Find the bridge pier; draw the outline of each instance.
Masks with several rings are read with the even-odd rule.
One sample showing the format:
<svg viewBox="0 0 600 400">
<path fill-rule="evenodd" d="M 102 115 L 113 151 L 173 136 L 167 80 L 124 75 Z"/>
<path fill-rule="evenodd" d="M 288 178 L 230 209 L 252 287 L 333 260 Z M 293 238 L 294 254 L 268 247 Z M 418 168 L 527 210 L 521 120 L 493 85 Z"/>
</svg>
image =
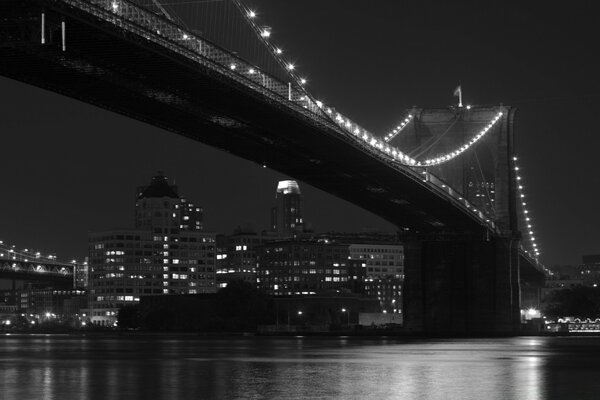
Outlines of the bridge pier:
<svg viewBox="0 0 600 400">
<path fill-rule="evenodd" d="M 519 333 L 520 321 L 519 260 L 518 242 L 509 238 L 495 237 L 488 240 L 484 238 L 460 238 L 449 236 L 413 238 L 405 241 L 404 319 L 406 332 L 436 335 L 512 335 Z"/>
</svg>

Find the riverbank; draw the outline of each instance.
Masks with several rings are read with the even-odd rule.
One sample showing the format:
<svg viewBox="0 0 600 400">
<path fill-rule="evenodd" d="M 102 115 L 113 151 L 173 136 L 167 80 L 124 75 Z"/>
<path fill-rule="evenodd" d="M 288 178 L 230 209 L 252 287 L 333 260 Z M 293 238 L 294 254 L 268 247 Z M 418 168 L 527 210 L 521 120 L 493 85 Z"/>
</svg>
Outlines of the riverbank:
<svg viewBox="0 0 600 400">
<path fill-rule="evenodd" d="M 441 339 L 446 338 L 450 339 L 487 338 L 530 337 L 593 337 L 600 336 L 600 332 L 535 332 L 525 331 L 514 334 L 482 333 L 471 334 L 437 333 L 423 333 L 407 332 L 395 330 L 391 331 L 380 330 L 374 331 L 346 331 L 324 332 L 307 331 L 279 332 L 198 332 L 156 331 L 123 330 L 113 329 L 90 330 L 6 330 L 0 331 L 0 335 L 6 336 L 13 335 L 31 336 L 40 335 L 74 336 L 93 337 L 172 337 L 205 338 L 241 337 L 288 338 L 306 337 L 325 338 L 387 338 L 420 339 L 428 338 L 433 339 Z"/>
</svg>

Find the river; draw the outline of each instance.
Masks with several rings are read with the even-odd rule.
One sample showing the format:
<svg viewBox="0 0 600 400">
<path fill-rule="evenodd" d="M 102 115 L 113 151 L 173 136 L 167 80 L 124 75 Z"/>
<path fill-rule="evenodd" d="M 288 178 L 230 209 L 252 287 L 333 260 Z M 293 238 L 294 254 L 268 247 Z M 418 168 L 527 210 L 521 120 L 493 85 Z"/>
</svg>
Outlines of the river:
<svg viewBox="0 0 600 400">
<path fill-rule="evenodd" d="M 48 335 L 2 335 L 0 339 L 0 400 L 53 399 L 62 400 L 83 399 L 392 399 L 600 399 L 600 337 L 519 337 L 515 338 L 431 340 L 333 338 L 271 338 L 255 337 L 209 338 L 166 336 L 92 337 Z"/>
</svg>

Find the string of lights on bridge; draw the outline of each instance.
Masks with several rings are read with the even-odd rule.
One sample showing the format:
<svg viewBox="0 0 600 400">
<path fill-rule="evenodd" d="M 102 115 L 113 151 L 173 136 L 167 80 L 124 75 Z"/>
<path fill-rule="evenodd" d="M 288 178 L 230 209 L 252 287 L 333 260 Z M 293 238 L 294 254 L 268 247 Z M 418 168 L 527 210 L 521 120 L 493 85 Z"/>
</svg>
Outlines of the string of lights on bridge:
<svg viewBox="0 0 600 400">
<path fill-rule="evenodd" d="M 403 121 L 384 137 L 384 142 L 388 143 L 402 131 L 410 122 L 413 118 L 414 118 L 412 114 L 409 114 Z"/>
<path fill-rule="evenodd" d="M 455 158 L 466 151 L 483 138 L 491 129 L 501 118 L 503 114 L 502 112 L 498 112 L 494 118 L 482 129 L 481 129 L 477 135 L 470 139 L 467 143 L 456 149 L 443 155 L 430 159 L 425 160 L 423 164 L 427 166 L 439 165 Z"/>
<path fill-rule="evenodd" d="M 524 215 L 525 225 L 526 231 L 532 251 L 527 251 L 530 256 L 532 256 L 531 252 L 533 253 L 534 258 L 538 258 L 540 254 L 540 250 L 536 242 L 536 239 L 533 228 L 533 224 L 531 214 L 527 207 L 527 203 L 525 200 L 525 193 L 523 183 L 523 179 L 520 173 L 519 174 L 520 169 L 517 162 L 519 157 L 513 156 L 513 162 L 516 179 L 517 191 L 519 200 L 521 204 Z"/>
<path fill-rule="evenodd" d="M 44 255 L 40 252 L 27 248 L 20 250 L 14 245 L 5 244 L 4 241 L 0 240 L 0 258 L 8 259 L 13 261 L 34 262 L 44 263 L 61 264 L 67 265 L 68 264 L 74 265 L 85 264 L 85 262 L 79 262 L 74 259 L 69 262 L 58 260 L 56 255 L 52 254 Z"/>
</svg>

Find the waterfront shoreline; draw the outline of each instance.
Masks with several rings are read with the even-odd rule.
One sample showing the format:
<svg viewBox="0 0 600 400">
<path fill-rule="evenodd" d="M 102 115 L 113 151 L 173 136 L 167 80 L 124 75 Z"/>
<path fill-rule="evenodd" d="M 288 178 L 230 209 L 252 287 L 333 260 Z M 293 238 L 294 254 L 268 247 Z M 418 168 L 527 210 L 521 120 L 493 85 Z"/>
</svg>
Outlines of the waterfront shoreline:
<svg viewBox="0 0 600 400">
<path fill-rule="evenodd" d="M 224 338 L 228 337 L 237 338 L 313 338 L 354 338 L 358 339 L 371 338 L 416 339 L 455 339 L 488 338 L 533 337 L 600 337 L 600 333 L 596 332 L 587 333 L 583 332 L 572 333 L 564 332 L 522 332 L 518 334 L 487 334 L 461 335 L 440 333 L 436 334 L 392 331 L 388 332 L 351 331 L 343 332 L 305 332 L 301 331 L 293 332 L 271 332 L 267 333 L 251 332 L 173 332 L 165 331 L 161 332 L 143 331 L 121 331 L 117 330 L 107 331 L 96 331 L 92 330 L 84 331 L 34 331 L 14 331 L 0 331 L 0 336 L 35 336 L 96 337 L 171 337 L 204 338 Z"/>
</svg>

